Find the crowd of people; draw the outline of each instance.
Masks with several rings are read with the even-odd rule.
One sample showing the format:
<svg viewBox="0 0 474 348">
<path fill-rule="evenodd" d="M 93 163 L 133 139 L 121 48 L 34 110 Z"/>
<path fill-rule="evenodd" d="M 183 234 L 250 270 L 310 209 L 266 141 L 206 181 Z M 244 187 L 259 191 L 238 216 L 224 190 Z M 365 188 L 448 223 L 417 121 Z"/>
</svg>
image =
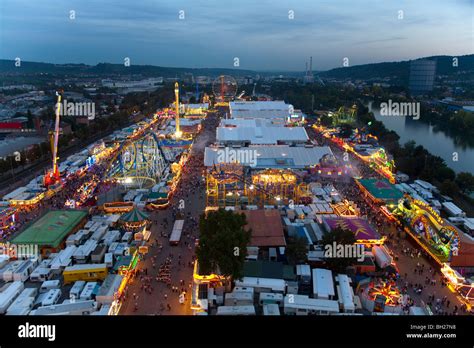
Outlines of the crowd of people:
<svg viewBox="0 0 474 348">
<path fill-rule="evenodd" d="M 204 165 L 203 150 L 205 145 L 212 141 L 212 132 L 209 124 L 214 119 L 206 119 L 200 135 L 195 140 L 189 156 L 182 170 L 180 180 L 175 190 L 169 207 L 163 210 L 152 212 L 150 218 L 152 222 L 152 228 L 155 232 L 152 236 L 150 252 L 139 265 L 141 272 L 140 282 L 131 284 L 132 291 L 141 293 L 147 304 L 149 296 L 153 296 L 153 300 L 159 304 L 155 311 L 156 316 L 165 312 L 181 313 L 181 309 L 189 309 L 189 306 L 174 308 L 176 302 L 183 305 L 190 299 L 189 293 L 192 289 L 193 282 L 190 278 L 195 261 L 194 249 L 199 235 L 199 214 L 203 212 L 199 203 L 204 202 L 205 184 L 203 179 Z M 169 232 L 176 218 L 185 219 L 180 243 L 176 246 L 168 247 Z M 133 303 L 133 312 L 140 311 L 140 302 L 137 297 Z M 153 294 L 154 289 L 159 289 L 159 295 Z M 152 310 L 147 305 L 147 311 Z"/>
<path fill-rule="evenodd" d="M 63 209 L 67 206 L 66 202 L 84 203 L 89 199 L 93 199 L 97 189 L 100 189 L 100 192 L 104 192 L 113 186 L 112 182 L 103 183 L 101 179 L 105 171 L 105 165 L 95 164 L 79 175 L 75 173 L 61 178 L 62 184 L 62 188 L 55 193 L 52 197 L 46 197 L 33 205 L 27 205 L 16 209 L 14 225 L 10 228 L 3 231 L 1 235 L 2 240 L 8 240 L 16 233 L 24 228 L 28 223 L 36 220 L 50 210 L 59 210 Z M 76 204 L 68 206 L 72 208 L 81 208 Z M 84 196 L 84 190 L 87 190 L 87 194 Z"/>
<path fill-rule="evenodd" d="M 376 206 L 366 198 L 352 179 L 338 181 L 334 185 L 341 195 L 354 203 L 359 210 L 361 216 L 366 217 L 379 233 L 388 237 L 385 243 L 392 257 L 397 261 L 402 257 L 413 261 L 418 260 L 413 270 L 413 275 L 409 277 L 407 273 L 403 276 L 398 275 L 396 279 L 400 287 L 403 294 L 409 299 L 403 309 L 407 313 L 410 306 L 427 304 L 430 307 L 433 313 L 439 315 L 448 314 L 448 310 L 450 303 L 446 295 L 435 300 L 436 293 L 435 289 L 440 286 L 443 287 L 447 286 L 447 280 L 431 266 L 425 267 L 426 260 L 430 260 L 427 252 L 416 247 L 409 245 L 408 242 L 403 240 L 403 228 L 399 225 L 386 219 L 384 215 L 380 213 L 380 208 Z M 348 155 L 353 173 L 365 178 L 372 177 L 381 178 L 381 176 L 351 154 Z M 329 141 L 317 132 L 313 132 L 315 137 L 320 144 L 331 145 Z M 331 146 L 332 150 L 338 158 L 343 158 L 343 150 L 335 146 Z M 452 310 L 452 314 L 458 314 L 460 309 L 466 311 L 468 306 L 462 305 L 458 308 L 456 305 Z M 431 287 L 433 293 L 426 299 L 426 295 Z M 425 275 L 425 280 L 423 283 L 423 275 Z M 411 263 L 407 261 L 403 263 Z M 410 279 L 417 279 L 414 281 Z"/>
</svg>

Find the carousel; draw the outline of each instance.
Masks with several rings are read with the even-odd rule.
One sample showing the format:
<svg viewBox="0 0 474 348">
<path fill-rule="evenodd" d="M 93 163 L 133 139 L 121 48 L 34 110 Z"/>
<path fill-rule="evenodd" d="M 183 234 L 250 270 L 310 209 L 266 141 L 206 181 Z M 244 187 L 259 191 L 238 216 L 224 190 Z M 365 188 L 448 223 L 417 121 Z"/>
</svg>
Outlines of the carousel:
<svg viewBox="0 0 474 348">
<path fill-rule="evenodd" d="M 146 213 L 139 210 L 135 207 L 129 212 L 122 215 L 119 222 L 123 228 L 127 231 L 139 231 L 143 229 L 149 222 L 149 215 Z"/>
<path fill-rule="evenodd" d="M 402 312 L 402 308 L 406 303 L 407 297 L 403 295 L 394 280 L 382 279 L 372 279 L 363 288 L 361 292 L 361 300 L 364 308 L 371 312 L 400 313 Z"/>
</svg>

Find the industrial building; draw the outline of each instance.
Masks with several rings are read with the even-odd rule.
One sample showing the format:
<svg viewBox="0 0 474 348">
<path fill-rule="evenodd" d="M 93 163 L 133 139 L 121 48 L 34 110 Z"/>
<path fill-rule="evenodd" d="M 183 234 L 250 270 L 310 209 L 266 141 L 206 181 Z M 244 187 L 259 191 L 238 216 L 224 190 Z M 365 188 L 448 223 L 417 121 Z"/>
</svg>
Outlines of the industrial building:
<svg viewBox="0 0 474 348">
<path fill-rule="evenodd" d="M 238 149 L 239 153 L 256 154 L 255 163 L 252 163 L 250 156 L 247 161 L 243 156 L 241 161 L 237 160 L 237 162 L 245 166 L 251 166 L 255 169 L 277 168 L 284 169 L 305 169 L 319 164 L 324 155 L 333 155 L 331 150 L 328 146 L 312 147 L 293 147 L 286 145 L 278 146 L 259 146 L 243 147 Z M 205 151 L 204 160 L 205 166 L 210 167 L 220 163 L 219 158 L 219 151 L 224 151 L 224 149 L 216 147 L 206 147 Z"/>
<path fill-rule="evenodd" d="M 285 127 L 277 125 L 266 119 L 234 119 L 230 120 L 223 120 L 220 126 L 216 130 L 216 135 L 217 143 L 228 146 L 236 145 L 240 146 L 257 145 L 280 145 L 284 144 L 289 145 L 306 144 L 309 140 L 307 133 L 304 127 Z"/>
<path fill-rule="evenodd" d="M 283 101 L 235 101 L 229 103 L 229 109 L 231 118 L 238 119 L 242 118 L 245 119 L 270 119 L 283 125 L 286 123 L 292 112 L 293 108 L 292 104 L 287 104 Z"/>
<path fill-rule="evenodd" d="M 416 60 L 411 62 L 410 66 L 409 87 L 411 93 L 415 95 L 417 94 L 421 94 L 432 91 L 434 83 L 436 72 L 436 61 L 432 60 Z"/>
</svg>

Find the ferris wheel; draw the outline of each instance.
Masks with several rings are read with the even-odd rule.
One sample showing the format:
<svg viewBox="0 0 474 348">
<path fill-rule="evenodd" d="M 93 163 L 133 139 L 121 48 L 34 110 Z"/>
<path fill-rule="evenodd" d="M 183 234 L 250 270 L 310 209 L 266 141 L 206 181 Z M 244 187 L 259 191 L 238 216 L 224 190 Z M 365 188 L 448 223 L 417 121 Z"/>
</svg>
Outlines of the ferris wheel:
<svg viewBox="0 0 474 348">
<path fill-rule="evenodd" d="M 226 75 L 221 75 L 213 81 L 212 88 L 213 93 L 217 100 L 223 101 L 230 100 L 234 98 L 237 92 L 237 88 L 238 88 L 236 80 L 232 76 Z"/>
</svg>

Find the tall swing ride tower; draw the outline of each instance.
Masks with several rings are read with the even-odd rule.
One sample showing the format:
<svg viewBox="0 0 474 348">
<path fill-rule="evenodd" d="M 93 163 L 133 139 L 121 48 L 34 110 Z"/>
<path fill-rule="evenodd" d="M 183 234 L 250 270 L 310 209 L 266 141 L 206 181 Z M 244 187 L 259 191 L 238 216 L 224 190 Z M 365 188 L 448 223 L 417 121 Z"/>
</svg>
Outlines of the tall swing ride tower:
<svg viewBox="0 0 474 348">
<path fill-rule="evenodd" d="M 181 137 L 182 133 L 180 129 L 180 125 L 179 108 L 179 86 L 178 82 L 176 82 L 174 92 L 175 90 L 175 113 L 176 111 L 175 120 L 176 129 L 175 134 L 175 138 L 178 139 Z"/>
</svg>

